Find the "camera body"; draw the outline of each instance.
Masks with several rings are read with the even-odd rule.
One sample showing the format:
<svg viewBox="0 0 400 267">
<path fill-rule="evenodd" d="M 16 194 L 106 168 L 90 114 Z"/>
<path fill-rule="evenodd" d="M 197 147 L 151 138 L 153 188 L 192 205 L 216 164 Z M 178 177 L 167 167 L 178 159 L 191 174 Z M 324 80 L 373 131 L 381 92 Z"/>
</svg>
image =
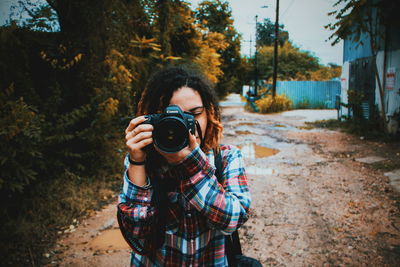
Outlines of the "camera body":
<svg viewBox="0 0 400 267">
<path fill-rule="evenodd" d="M 168 153 L 175 153 L 181 150 L 189 144 L 189 131 L 194 135 L 196 128 L 195 120 L 193 115 L 187 112 L 182 111 L 179 106 L 175 105 L 169 105 L 164 111 L 164 113 L 146 115 L 147 120 L 142 124 L 150 124 L 154 126 L 153 135 L 153 141 L 156 146 L 162 151 Z"/>
</svg>

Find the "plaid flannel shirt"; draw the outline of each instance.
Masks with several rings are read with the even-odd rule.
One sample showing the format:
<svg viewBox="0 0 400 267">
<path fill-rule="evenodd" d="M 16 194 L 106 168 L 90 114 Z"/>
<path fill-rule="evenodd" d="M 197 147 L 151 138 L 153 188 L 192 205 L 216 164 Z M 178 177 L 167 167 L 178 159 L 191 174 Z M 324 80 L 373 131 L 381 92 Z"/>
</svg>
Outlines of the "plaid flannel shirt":
<svg viewBox="0 0 400 267">
<path fill-rule="evenodd" d="M 168 205 L 165 242 L 163 246 L 151 257 L 140 255 L 138 251 L 133 250 L 131 256 L 131 265 L 136 267 L 147 266 L 228 266 L 225 248 L 225 236 L 234 232 L 248 219 L 248 213 L 251 201 L 241 153 L 236 147 L 228 145 L 220 145 L 223 167 L 222 176 L 223 186 L 218 182 L 215 175 L 214 156 L 212 150 L 206 154 L 201 151 L 199 147 L 194 150 L 180 163 L 172 167 L 179 176 L 179 185 L 174 192 L 168 192 Z M 128 231 L 138 244 L 144 244 L 149 236 L 153 222 L 152 218 L 157 215 L 157 209 L 151 204 L 152 188 L 150 183 L 143 187 L 139 187 L 130 181 L 125 170 L 123 188 L 120 196 L 118 208 L 123 214 L 129 218 L 129 224 L 123 226 L 123 231 Z M 128 169 L 129 163 L 126 157 L 124 166 Z"/>
</svg>

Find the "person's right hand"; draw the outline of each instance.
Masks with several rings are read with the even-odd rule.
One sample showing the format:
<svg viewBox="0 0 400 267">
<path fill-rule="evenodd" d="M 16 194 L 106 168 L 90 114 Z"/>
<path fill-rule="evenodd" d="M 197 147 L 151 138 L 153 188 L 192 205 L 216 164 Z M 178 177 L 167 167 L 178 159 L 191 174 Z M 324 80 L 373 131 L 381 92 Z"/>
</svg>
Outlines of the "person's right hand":
<svg viewBox="0 0 400 267">
<path fill-rule="evenodd" d="M 140 116 L 131 120 L 128 126 L 125 131 L 126 135 L 126 144 L 131 160 L 136 162 L 140 162 L 145 161 L 146 157 L 146 152 L 142 149 L 153 142 L 152 136 L 153 128 L 152 124 L 140 124 L 146 120 L 145 116 Z"/>
</svg>

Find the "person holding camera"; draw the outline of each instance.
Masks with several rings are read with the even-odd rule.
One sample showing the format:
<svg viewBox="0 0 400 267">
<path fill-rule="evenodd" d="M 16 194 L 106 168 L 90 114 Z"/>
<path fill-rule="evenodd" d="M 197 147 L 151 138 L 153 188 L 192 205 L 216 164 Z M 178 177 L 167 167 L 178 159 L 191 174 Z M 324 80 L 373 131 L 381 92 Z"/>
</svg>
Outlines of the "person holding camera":
<svg viewBox="0 0 400 267">
<path fill-rule="evenodd" d="M 227 250 L 224 237 L 231 234 L 247 221 L 251 201 L 242 156 L 239 149 L 231 145 L 220 145 L 223 129 L 219 107 L 215 93 L 207 81 L 200 76 L 178 67 L 169 67 L 156 72 L 149 80 L 138 105 L 138 116 L 131 120 L 126 130 L 126 145 L 129 152 L 125 159 L 125 168 L 123 186 L 118 205 L 118 220 L 123 236 L 132 248 L 131 266 L 228 266 Z M 221 179 L 217 178 L 216 158 L 220 158 L 221 166 L 219 171 Z"/>
</svg>

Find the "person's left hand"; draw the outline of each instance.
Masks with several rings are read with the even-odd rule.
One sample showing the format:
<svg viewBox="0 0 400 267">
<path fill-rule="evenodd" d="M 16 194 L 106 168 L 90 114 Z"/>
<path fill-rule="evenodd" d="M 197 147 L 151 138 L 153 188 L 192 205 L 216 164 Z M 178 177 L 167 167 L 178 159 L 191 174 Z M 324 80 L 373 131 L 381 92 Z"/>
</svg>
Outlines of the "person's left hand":
<svg viewBox="0 0 400 267">
<path fill-rule="evenodd" d="M 189 132 L 188 136 L 189 138 L 189 142 L 188 146 L 187 146 L 181 150 L 175 153 L 166 153 L 159 150 L 156 145 L 154 145 L 155 149 L 166 159 L 168 163 L 173 164 L 179 163 L 180 162 L 188 156 L 198 145 L 197 141 L 196 140 L 196 136 L 192 134 Z"/>
</svg>

